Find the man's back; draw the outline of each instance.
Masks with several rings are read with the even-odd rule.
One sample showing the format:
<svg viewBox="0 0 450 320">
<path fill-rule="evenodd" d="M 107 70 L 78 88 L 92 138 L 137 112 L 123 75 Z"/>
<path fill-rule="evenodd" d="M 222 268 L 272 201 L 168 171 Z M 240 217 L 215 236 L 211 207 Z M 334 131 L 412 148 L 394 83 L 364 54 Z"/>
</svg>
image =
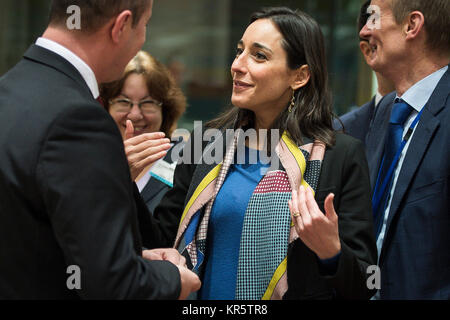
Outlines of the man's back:
<svg viewBox="0 0 450 320">
<path fill-rule="evenodd" d="M 4 278 L 0 283 L 0 295 L 27 297 L 32 298 L 37 297 L 61 298 L 75 295 L 67 290 L 66 283 L 68 275 L 64 272 L 68 266 L 64 259 L 63 253 L 52 230 L 50 218 L 47 213 L 49 204 L 43 196 L 45 186 L 43 182 L 46 177 L 55 176 L 55 172 L 42 172 L 41 170 L 52 169 L 39 166 L 43 160 L 40 153 L 53 122 L 76 106 L 83 106 L 101 109 L 97 106 L 92 106 L 95 100 L 89 101 L 89 92 L 87 87 L 83 88 L 67 75 L 57 70 L 26 58 L 0 80 L 0 144 L 2 151 L 0 158 L 0 203 L 1 207 L 0 225 L 1 243 L 0 260 L 9 262 L 0 264 L 0 277 Z M 92 116 L 98 116 L 97 110 L 93 109 Z M 13 247 L 8 244 L 13 242 L 18 245 Z M 80 172 L 66 173 L 76 175 Z M 71 101 L 70 105 L 64 101 Z M 33 291 L 40 288 L 39 292 Z M 66 177 L 60 177 L 61 181 Z"/>
<path fill-rule="evenodd" d="M 132 185 L 120 135 L 113 121 L 95 100 L 77 70 L 64 59 L 45 49 L 34 46 L 26 54 L 26 58 L 0 80 L 0 145 L 2 152 L 0 156 L 0 230 L 2 237 L 0 244 L 0 298 L 15 299 L 31 299 L 110 298 L 178 298 L 178 269 L 168 262 L 154 261 L 151 265 L 137 258 L 140 248 Z M 72 273 L 68 273 L 70 266 L 80 267 L 80 290 L 70 291 L 66 284 Z"/>
</svg>

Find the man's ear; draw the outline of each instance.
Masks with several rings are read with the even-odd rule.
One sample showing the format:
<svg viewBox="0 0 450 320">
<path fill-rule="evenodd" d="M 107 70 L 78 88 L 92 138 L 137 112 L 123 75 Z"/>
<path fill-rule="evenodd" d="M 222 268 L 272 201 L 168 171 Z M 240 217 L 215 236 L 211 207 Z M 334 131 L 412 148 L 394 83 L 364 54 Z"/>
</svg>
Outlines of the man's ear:
<svg viewBox="0 0 450 320">
<path fill-rule="evenodd" d="M 424 28 L 425 20 L 424 15 L 419 11 L 414 11 L 409 14 L 404 23 L 403 30 L 404 34 L 406 35 L 406 39 L 408 40 L 417 38 L 417 37 Z M 447 32 L 445 31 L 443 30 L 443 32 Z"/>
<path fill-rule="evenodd" d="M 359 45 L 362 53 L 366 62 L 367 62 L 369 58 L 371 55 L 372 50 L 370 44 L 369 45 L 368 41 L 360 41 Z"/>
<path fill-rule="evenodd" d="M 132 14 L 130 10 L 126 10 L 122 12 L 114 19 L 113 24 L 111 28 L 111 37 L 114 43 L 119 43 L 122 38 L 127 27 L 131 27 L 132 19 Z"/>
<path fill-rule="evenodd" d="M 299 69 L 294 70 L 295 74 L 295 78 L 293 84 L 292 82 L 291 87 L 294 91 L 302 87 L 303 87 L 309 82 L 310 78 L 310 73 L 309 66 L 305 64 L 298 68 Z"/>
</svg>

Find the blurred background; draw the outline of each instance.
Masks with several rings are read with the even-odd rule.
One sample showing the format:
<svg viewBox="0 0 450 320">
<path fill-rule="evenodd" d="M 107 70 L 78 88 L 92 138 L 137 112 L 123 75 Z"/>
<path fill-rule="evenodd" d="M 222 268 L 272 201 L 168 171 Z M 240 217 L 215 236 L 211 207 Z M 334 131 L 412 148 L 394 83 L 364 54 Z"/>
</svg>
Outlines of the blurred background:
<svg viewBox="0 0 450 320">
<path fill-rule="evenodd" d="M 329 69 L 334 101 L 335 114 L 340 115 L 370 100 L 376 91 L 372 72 L 364 62 L 359 49 L 359 41 L 356 21 L 363 0 L 166 0 L 154 0 L 153 16 L 148 27 L 147 41 L 143 48 L 169 67 L 177 79 L 188 99 L 188 109 L 179 123 L 179 128 L 193 129 L 193 120 L 210 120 L 230 104 L 231 85 L 230 67 L 235 55 L 235 48 L 247 25 L 251 13 L 264 6 L 287 6 L 303 10 L 315 18 L 321 26 L 326 39 Z M 50 0 L 0 0 L 0 76 L 18 62 L 26 50 L 42 33 L 47 25 Z"/>
</svg>

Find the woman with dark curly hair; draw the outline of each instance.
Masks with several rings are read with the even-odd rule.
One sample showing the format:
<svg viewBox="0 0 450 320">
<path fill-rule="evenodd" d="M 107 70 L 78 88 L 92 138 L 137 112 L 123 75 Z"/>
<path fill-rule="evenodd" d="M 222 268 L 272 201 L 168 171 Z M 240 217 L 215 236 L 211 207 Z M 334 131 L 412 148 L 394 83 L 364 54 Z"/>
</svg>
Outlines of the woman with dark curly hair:
<svg viewBox="0 0 450 320">
<path fill-rule="evenodd" d="M 140 51 L 128 64 L 121 79 L 105 85 L 101 88 L 101 97 L 106 108 L 117 124 L 124 140 L 125 148 L 129 162 L 132 177 L 135 181 L 148 208 L 152 212 L 163 196 L 172 186 L 172 181 L 176 160 L 171 157 L 169 140 L 176 126 L 178 120 L 186 109 L 186 99 L 167 68 L 155 58 L 144 51 Z"/>
</svg>

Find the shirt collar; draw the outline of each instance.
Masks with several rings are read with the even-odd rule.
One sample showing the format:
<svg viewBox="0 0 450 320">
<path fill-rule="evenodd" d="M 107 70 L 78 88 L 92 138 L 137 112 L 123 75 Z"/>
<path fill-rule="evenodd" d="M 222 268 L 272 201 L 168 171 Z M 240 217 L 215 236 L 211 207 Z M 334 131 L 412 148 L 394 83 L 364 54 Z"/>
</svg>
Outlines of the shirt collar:
<svg viewBox="0 0 450 320">
<path fill-rule="evenodd" d="M 443 76 L 448 69 L 448 66 L 446 66 L 426 77 L 415 84 L 404 93 L 402 97 L 396 96 L 396 99 L 400 98 L 406 102 L 418 112 L 419 112 L 423 109 L 430 98 L 436 87 Z"/>
<path fill-rule="evenodd" d="M 78 70 L 85 81 L 95 99 L 99 98 L 99 89 L 97 81 L 95 75 L 93 71 L 84 61 L 71 51 L 65 47 L 51 40 L 41 37 L 36 41 L 36 45 L 40 46 L 59 55 L 69 62 Z"/>
<path fill-rule="evenodd" d="M 375 107 L 378 106 L 378 105 L 383 97 L 383 96 L 378 90 L 375 96 Z"/>
</svg>

